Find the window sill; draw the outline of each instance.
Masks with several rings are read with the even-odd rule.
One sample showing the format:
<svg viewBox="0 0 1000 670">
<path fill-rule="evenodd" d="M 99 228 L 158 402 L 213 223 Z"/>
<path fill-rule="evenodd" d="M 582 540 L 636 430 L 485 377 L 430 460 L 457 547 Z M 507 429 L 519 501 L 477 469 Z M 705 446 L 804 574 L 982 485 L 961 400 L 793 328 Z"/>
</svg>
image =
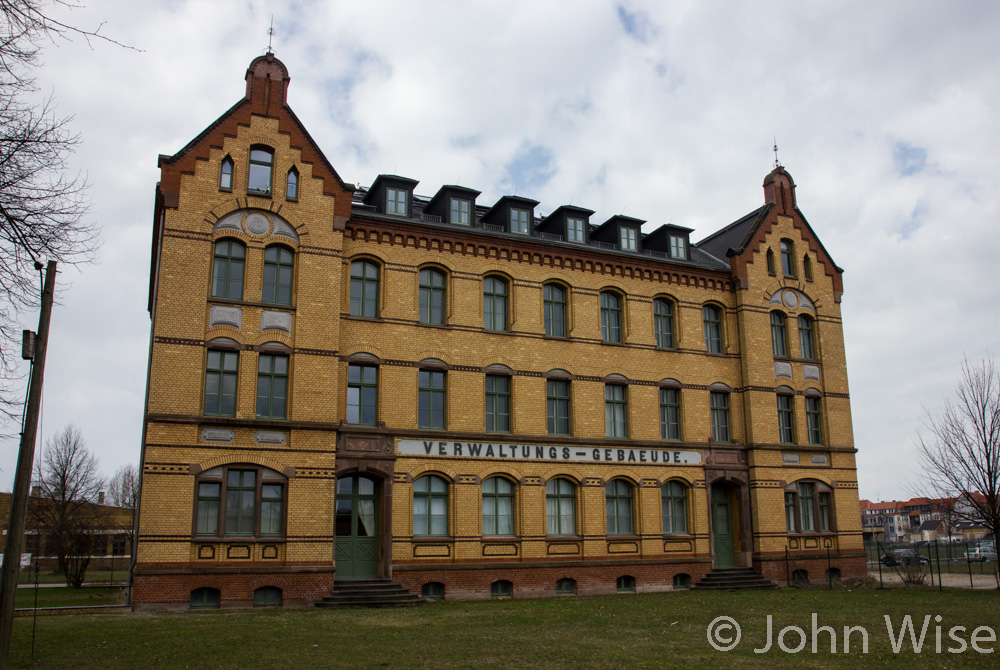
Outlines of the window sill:
<svg viewBox="0 0 1000 670">
<path fill-rule="evenodd" d="M 384 322 L 383 318 L 378 316 L 372 317 L 367 317 L 355 315 L 347 314 L 342 317 L 349 320 L 354 320 L 368 322 Z"/>
<path fill-rule="evenodd" d="M 247 194 L 248 197 L 256 197 L 270 199 L 272 198 L 272 194 L 270 192 L 258 191 L 254 191 L 248 189 Z"/>
<path fill-rule="evenodd" d="M 296 308 L 292 305 L 244 300 L 240 299 L 232 299 L 219 297 L 209 296 L 208 302 L 229 305 L 233 305 L 264 308 L 269 309 L 278 308 L 294 312 Z"/>
<path fill-rule="evenodd" d="M 606 341 L 602 340 L 601 344 L 609 346 L 622 347 L 626 346 L 626 344 L 622 342 L 618 342 Z"/>
<path fill-rule="evenodd" d="M 483 327 L 482 332 L 489 334 L 494 334 L 498 335 L 511 336 L 515 334 L 508 330 L 496 330 Z"/>
<path fill-rule="evenodd" d="M 637 541 L 641 538 L 639 535 L 632 533 L 628 534 L 624 534 L 618 535 L 609 534 L 605 537 L 609 541 Z"/>
<path fill-rule="evenodd" d="M 548 542 L 578 542 L 583 540 L 582 536 L 575 534 L 571 535 L 547 535 L 545 539 Z"/>
<path fill-rule="evenodd" d="M 787 533 L 788 537 L 803 538 L 819 538 L 836 537 L 839 533 L 835 530 L 830 530 L 828 531 L 796 531 Z"/>
<path fill-rule="evenodd" d="M 663 540 L 691 540 L 695 539 L 695 535 L 688 533 L 678 533 L 674 534 L 668 533 L 663 533 Z"/>
<path fill-rule="evenodd" d="M 450 535 L 430 536 L 423 535 L 421 536 L 413 536 L 410 541 L 419 543 L 424 542 L 454 542 L 455 537 Z"/>
<path fill-rule="evenodd" d="M 194 535 L 191 540 L 192 543 L 221 543 L 225 544 L 268 543 L 272 544 L 277 543 L 286 543 L 287 539 L 283 536 L 268 537 L 264 536 L 227 536 L 223 537 L 213 536 L 200 536 Z"/>
</svg>

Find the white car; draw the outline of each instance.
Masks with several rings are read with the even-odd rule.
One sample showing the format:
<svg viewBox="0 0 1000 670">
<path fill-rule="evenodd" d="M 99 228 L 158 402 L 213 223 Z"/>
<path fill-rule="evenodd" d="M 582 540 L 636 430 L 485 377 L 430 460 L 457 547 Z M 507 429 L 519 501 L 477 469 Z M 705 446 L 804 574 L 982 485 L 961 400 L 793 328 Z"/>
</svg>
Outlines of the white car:
<svg viewBox="0 0 1000 670">
<path fill-rule="evenodd" d="M 997 554 L 995 546 L 980 546 L 971 548 L 965 552 L 964 558 L 968 561 L 979 562 L 995 562 L 997 559 Z"/>
</svg>

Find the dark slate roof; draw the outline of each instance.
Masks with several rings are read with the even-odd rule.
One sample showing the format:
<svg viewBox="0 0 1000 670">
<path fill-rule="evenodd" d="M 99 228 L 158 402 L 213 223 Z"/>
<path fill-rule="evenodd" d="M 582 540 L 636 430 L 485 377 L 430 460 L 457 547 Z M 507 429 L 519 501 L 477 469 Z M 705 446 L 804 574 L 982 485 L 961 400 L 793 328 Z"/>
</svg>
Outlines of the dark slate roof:
<svg viewBox="0 0 1000 670">
<path fill-rule="evenodd" d="M 721 260 L 727 259 L 731 249 L 742 251 L 755 233 L 760 224 L 771 209 L 771 205 L 767 204 L 755 210 L 697 243 L 697 247 Z"/>
<path fill-rule="evenodd" d="M 927 531 L 935 531 L 939 529 L 941 525 L 941 522 L 936 520 L 927 520 L 922 523 L 917 530 L 918 532 Z"/>
</svg>

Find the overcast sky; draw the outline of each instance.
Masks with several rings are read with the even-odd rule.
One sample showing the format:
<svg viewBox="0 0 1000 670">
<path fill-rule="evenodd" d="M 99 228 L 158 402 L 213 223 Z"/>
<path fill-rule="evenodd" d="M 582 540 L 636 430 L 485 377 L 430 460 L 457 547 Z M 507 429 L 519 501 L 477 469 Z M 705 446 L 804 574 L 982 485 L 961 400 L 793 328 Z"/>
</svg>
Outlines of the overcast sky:
<svg viewBox="0 0 1000 670">
<path fill-rule="evenodd" d="M 763 204 L 762 180 L 773 166 L 775 136 L 781 162 L 797 182 L 797 203 L 845 275 L 842 305 L 861 496 L 873 499 L 910 497 L 906 482 L 914 478 L 914 441 L 925 411 L 936 411 L 956 385 L 963 355 L 975 360 L 1000 352 L 1000 293 L 995 270 L 1000 254 L 1000 58 L 1000 2 L 799 2 L 527 1 L 323 2 L 82 0 L 87 7 L 57 14 L 81 28 L 106 22 L 102 32 L 141 51 L 127 50 L 98 41 L 46 44 L 38 80 L 44 94 L 52 94 L 83 140 L 72 164 L 88 175 L 93 217 L 103 230 L 98 264 L 61 270 L 62 301 L 53 314 L 41 431 L 46 440 L 70 421 L 79 426 L 106 473 L 139 458 L 149 329 L 147 290 L 157 154 L 173 154 L 243 96 L 246 67 L 268 47 L 267 27 L 274 11 L 274 51 L 290 70 L 289 103 L 345 181 L 368 186 L 380 172 L 420 179 L 417 194 L 432 195 L 445 182 L 481 189 L 481 204 L 513 192 L 539 200 L 538 214 L 568 203 L 594 209 L 596 223 L 620 212 L 649 221 L 647 231 L 667 221 L 694 229 L 697 241 Z M 17 448 L 15 438 L 0 445 L 0 490 L 10 490 Z"/>
</svg>

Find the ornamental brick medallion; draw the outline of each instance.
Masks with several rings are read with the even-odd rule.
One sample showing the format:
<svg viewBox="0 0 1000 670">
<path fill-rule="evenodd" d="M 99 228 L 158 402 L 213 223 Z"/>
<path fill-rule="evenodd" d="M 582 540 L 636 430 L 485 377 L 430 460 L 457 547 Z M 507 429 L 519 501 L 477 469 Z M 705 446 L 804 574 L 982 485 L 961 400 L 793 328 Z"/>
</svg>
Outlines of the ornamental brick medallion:
<svg viewBox="0 0 1000 670">
<path fill-rule="evenodd" d="M 788 307 L 793 309 L 797 307 L 799 302 L 798 297 L 795 291 L 790 290 L 786 290 L 783 294 L 783 301 Z"/>
<path fill-rule="evenodd" d="M 269 232 L 271 226 L 270 219 L 264 214 L 257 212 L 253 212 L 248 214 L 244 222 L 245 227 L 248 232 L 257 236 L 262 236 Z"/>
</svg>

